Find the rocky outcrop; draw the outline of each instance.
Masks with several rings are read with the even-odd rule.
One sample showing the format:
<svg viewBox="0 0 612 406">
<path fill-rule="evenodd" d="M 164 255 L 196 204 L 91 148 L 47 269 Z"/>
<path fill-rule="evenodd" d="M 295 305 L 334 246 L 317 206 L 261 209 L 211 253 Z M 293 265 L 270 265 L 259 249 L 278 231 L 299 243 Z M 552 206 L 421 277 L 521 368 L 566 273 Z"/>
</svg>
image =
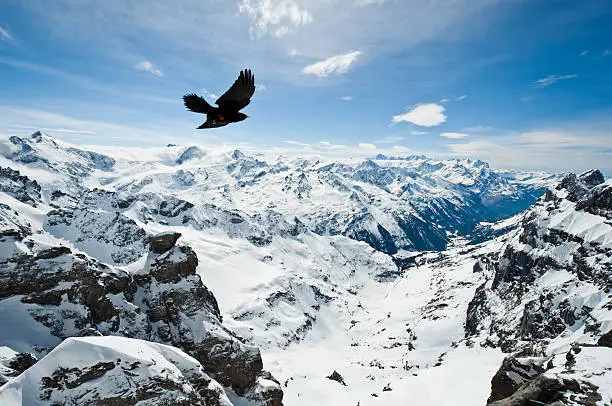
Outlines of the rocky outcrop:
<svg viewBox="0 0 612 406">
<path fill-rule="evenodd" d="M 346 386 L 346 384 L 343 378 L 338 372 L 334 370 L 334 372 L 330 375 L 325 378 L 332 380 L 333 380 L 341 384 L 341 385 Z"/>
<path fill-rule="evenodd" d="M 149 241 L 149 250 L 154 253 L 159 254 L 164 253 L 174 247 L 176 243 L 181 236 L 181 234 L 176 232 L 164 232 L 151 237 Z"/>
<path fill-rule="evenodd" d="M 148 236 L 144 230 L 133 220 L 127 217 L 118 211 L 103 211 L 99 209 L 88 209 L 78 208 L 73 210 L 56 209 L 49 212 L 44 225 L 44 230 L 57 237 L 70 236 L 74 246 L 95 257 L 99 260 L 114 265 L 127 264 L 135 261 L 144 255 L 147 251 Z"/>
<path fill-rule="evenodd" d="M 599 338 L 597 342 L 598 345 L 601 346 L 612 348 L 612 330 L 610 330 Z"/>
<path fill-rule="evenodd" d="M 14 170 L 10 168 L 6 168 L 0 167 L 0 191 L 10 195 L 22 202 L 36 207 L 41 200 L 41 186 L 34 180 L 29 179 L 27 176 L 22 176 L 19 171 Z"/>
<path fill-rule="evenodd" d="M 468 337 L 487 332 L 492 336 L 491 341 L 507 352 L 518 351 L 527 347 L 537 348 L 534 352 L 543 351 L 547 343 L 572 329 L 583 327 L 594 341 L 598 335 L 601 322 L 596 315 L 605 310 L 606 298 L 600 291 L 609 292 L 612 286 L 612 228 L 601 210 L 607 210 L 604 191 L 610 188 L 609 182 L 603 184 L 603 177 L 599 171 L 590 171 L 580 175 L 570 174 L 563 179 L 557 188 L 549 193 L 524 215 L 517 230 L 508 237 L 496 260 L 491 262 L 489 267 L 493 274 L 493 280 L 478 289 L 468 309 L 465 332 Z"/>
<path fill-rule="evenodd" d="M 270 405 L 281 404 L 282 393 L 270 377 L 262 372 L 263 363 L 258 349 L 244 344 L 221 325 L 221 317 L 215 297 L 202 283 L 196 272 L 198 261 L 195 252 L 189 247 L 174 245 L 179 236 L 168 233 L 151 237 L 152 248 L 167 249 L 162 253 L 150 252 L 144 269 L 133 274 L 112 268 L 82 254 L 76 254 L 66 247 L 55 247 L 34 253 L 25 253 L 0 262 L 0 300 L 15 296 L 33 318 L 49 329 L 52 334 L 61 339 L 78 336 L 117 335 L 172 345 L 181 349 L 198 360 L 208 374 L 225 386 L 232 387 L 238 395 L 249 396 L 255 400 L 265 400 Z"/>
<path fill-rule="evenodd" d="M 515 406 L 548 405 L 553 406 L 572 405 L 595 406 L 600 405 L 605 395 L 609 400 L 609 394 L 601 391 L 600 387 L 591 381 L 596 377 L 596 382 L 604 382 L 612 376 L 612 372 L 607 364 L 611 360 L 612 350 L 589 347 L 582 348 L 575 346 L 566 353 L 543 358 L 522 358 L 510 357 L 505 359 L 502 365 L 491 381 L 491 395 L 487 403 L 491 406 Z"/>
</svg>

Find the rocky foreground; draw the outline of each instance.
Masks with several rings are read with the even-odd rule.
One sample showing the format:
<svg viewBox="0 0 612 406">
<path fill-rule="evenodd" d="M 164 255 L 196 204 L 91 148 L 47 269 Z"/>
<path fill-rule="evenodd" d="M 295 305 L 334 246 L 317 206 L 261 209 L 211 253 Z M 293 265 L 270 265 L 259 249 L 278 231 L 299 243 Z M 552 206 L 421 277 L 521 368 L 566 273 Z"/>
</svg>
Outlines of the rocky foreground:
<svg viewBox="0 0 612 406">
<path fill-rule="evenodd" d="M 264 371 L 259 350 L 242 342 L 221 324 L 221 317 L 215 297 L 202 283 L 195 271 L 198 264 L 197 256 L 190 247 L 174 245 L 181 234 L 168 232 L 150 238 L 150 250 L 142 267 L 129 272 L 111 268 L 83 254 L 74 253 L 67 247 L 59 246 L 29 253 L 23 253 L 0 259 L 0 296 L 2 311 L 12 315 L 23 314 L 25 320 L 11 320 L 7 327 L 31 331 L 35 334 L 14 338 L 17 342 L 2 343 L 33 352 L 5 354 L 2 363 L 2 383 L 22 373 L 18 379 L 0 388 L 0 405 L 25 404 L 133 404 L 146 400 L 147 404 L 165 404 L 171 402 L 193 405 L 230 405 L 223 387 L 230 388 L 238 396 L 267 405 L 282 405 L 282 392 L 272 376 Z M 21 240 L 19 234 L 5 232 L 0 238 L 4 253 Z M 167 369 L 177 363 L 186 366 Z M 154 351 L 154 356 L 148 356 L 145 351 Z M 35 355 L 43 356 L 37 363 Z"/>
</svg>

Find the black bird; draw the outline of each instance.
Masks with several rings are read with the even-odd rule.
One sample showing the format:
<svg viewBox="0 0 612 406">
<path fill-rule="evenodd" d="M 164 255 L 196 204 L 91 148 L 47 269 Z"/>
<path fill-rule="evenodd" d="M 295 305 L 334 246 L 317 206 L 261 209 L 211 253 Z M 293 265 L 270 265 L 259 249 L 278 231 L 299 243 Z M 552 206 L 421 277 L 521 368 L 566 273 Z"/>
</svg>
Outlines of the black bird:
<svg viewBox="0 0 612 406">
<path fill-rule="evenodd" d="M 238 112 L 250 103 L 250 99 L 255 92 L 254 77 L 249 69 L 240 72 L 239 77 L 229 89 L 220 97 L 214 102 L 220 107 L 213 107 L 203 98 L 194 94 L 190 94 L 183 96 L 184 104 L 190 111 L 198 113 L 206 114 L 207 120 L 197 129 L 215 128 L 224 126 L 230 123 L 242 121 L 249 117 L 245 113 Z"/>
</svg>

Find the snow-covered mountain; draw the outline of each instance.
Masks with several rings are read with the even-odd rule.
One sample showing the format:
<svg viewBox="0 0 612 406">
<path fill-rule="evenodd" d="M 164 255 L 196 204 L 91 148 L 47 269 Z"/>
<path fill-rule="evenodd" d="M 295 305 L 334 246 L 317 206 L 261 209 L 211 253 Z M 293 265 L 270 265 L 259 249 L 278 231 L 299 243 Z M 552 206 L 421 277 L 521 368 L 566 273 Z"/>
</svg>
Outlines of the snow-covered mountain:
<svg viewBox="0 0 612 406">
<path fill-rule="evenodd" d="M 546 404 L 608 405 L 612 399 L 611 344 L 605 334 L 612 329 L 610 286 L 612 187 L 597 171 L 562 178 L 540 173 L 498 172 L 482 161 L 377 156 L 367 160 L 330 161 L 250 155 L 231 149 L 174 146 L 156 149 L 82 148 L 36 133 L 31 137 L 5 139 L 0 160 L 0 303 L 0 382 L 0 404 L 17 404 L 26 396 L 39 396 L 29 404 L 85 404 L 125 396 L 133 403 L 145 396 L 148 403 L 308 405 L 425 405 L 528 404 L 526 398 Z"/>
</svg>

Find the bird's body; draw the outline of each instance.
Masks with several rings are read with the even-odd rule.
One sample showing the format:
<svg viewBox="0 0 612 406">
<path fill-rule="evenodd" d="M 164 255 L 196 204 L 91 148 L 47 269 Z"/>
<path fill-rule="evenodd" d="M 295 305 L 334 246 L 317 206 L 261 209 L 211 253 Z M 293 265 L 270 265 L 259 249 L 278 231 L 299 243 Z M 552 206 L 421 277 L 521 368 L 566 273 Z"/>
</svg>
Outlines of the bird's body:
<svg viewBox="0 0 612 406">
<path fill-rule="evenodd" d="M 243 70 L 237 79 L 227 92 L 217 99 L 216 104 L 220 107 L 213 107 L 203 98 L 194 94 L 185 95 L 183 98 L 185 106 L 191 111 L 198 113 L 205 114 L 207 118 L 205 122 L 197 128 L 200 129 L 221 127 L 231 123 L 245 120 L 249 116 L 239 111 L 250 103 L 250 99 L 255 92 L 254 77 L 250 70 Z"/>
</svg>

